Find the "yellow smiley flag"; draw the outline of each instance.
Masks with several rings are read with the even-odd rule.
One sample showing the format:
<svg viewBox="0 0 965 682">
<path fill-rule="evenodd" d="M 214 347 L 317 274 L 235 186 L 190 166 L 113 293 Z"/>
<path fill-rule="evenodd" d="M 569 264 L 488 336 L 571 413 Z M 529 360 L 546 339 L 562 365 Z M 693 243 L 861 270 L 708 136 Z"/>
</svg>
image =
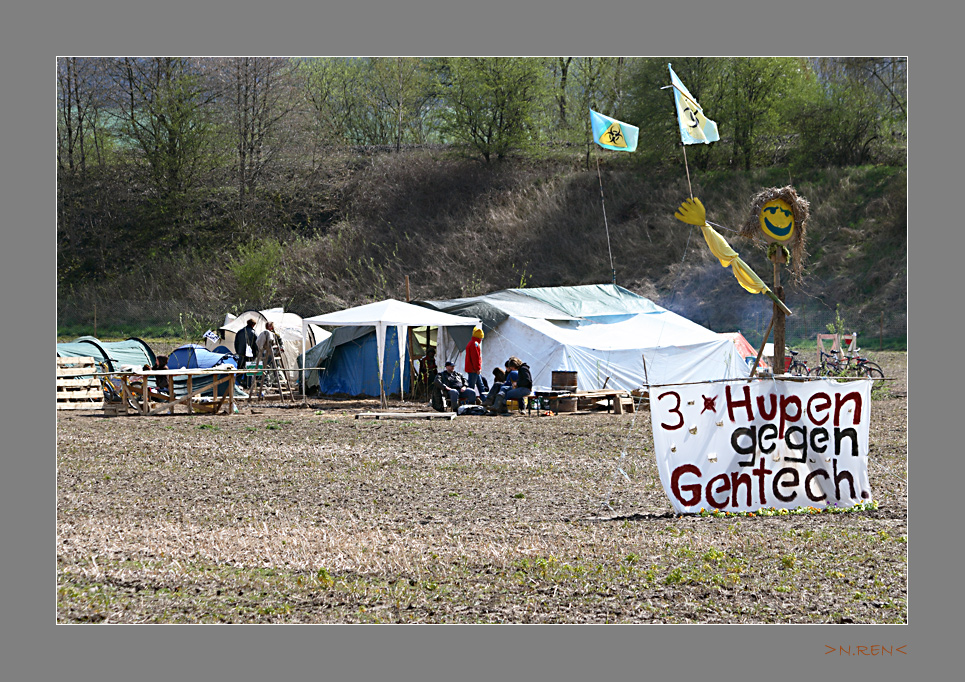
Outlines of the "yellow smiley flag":
<svg viewBox="0 0 965 682">
<path fill-rule="evenodd" d="M 686 145 L 700 143 L 707 144 L 720 140 L 716 122 L 709 119 L 705 116 L 703 110 L 677 76 L 668 63 L 682 141 Z"/>
<path fill-rule="evenodd" d="M 770 298 L 788 315 L 793 314 L 768 287 L 752 269 L 745 263 L 722 236 L 707 223 L 705 210 L 699 199 L 692 198 L 685 201 L 674 214 L 676 218 L 686 223 L 700 227 L 708 246 L 713 254 L 725 268 L 729 266 L 741 286 L 750 293 L 763 293 Z"/>
</svg>

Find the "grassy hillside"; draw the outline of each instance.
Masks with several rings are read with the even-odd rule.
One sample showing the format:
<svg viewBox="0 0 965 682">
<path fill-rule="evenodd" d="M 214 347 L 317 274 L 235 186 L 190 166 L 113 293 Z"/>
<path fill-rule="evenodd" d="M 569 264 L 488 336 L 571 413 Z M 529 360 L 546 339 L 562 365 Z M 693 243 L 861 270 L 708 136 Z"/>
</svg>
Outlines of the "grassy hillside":
<svg viewBox="0 0 965 682">
<path fill-rule="evenodd" d="M 436 152 L 416 151 L 345 159 L 296 194 L 277 192 L 263 197 L 275 216 L 249 240 L 214 206 L 206 209 L 213 217 L 203 234 L 143 260 L 122 239 L 114 240 L 115 253 L 128 267 L 105 269 L 102 277 L 80 281 L 61 268 L 61 326 L 84 316 L 96 301 L 106 321 L 111 300 L 184 301 L 185 314 L 281 305 L 306 316 L 387 297 L 406 299 L 406 275 L 412 299 L 464 297 L 503 288 L 611 282 L 610 253 L 617 283 L 719 331 L 741 328 L 749 338 L 769 320 L 770 304 L 763 297 L 746 294 L 711 255 L 698 231 L 673 218 L 674 210 L 689 194 L 684 168 L 652 173 L 610 155 L 601 157 L 603 200 L 595 163 L 588 171 L 580 156 L 539 163 L 515 160 L 489 165 Z M 802 280 L 785 282 L 789 307 L 811 319 L 808 335 L 821 330 L 840 305 L 850 325 L 864 325 L 863 334 L 903 335 L 906 294 L 906 170 L 898 167 L 819 168 L 791 177 L 786 168 L 692 173 L 693 193 L 706 204 L 709 221 L 736 230 L 745 219 L 751 197 L 762 188 L 792 184 L 810 203 L 808 258 Z M 770 284 L 773 274 L 762 247 L 721 230 L 741 256 Z M 61 263 L 71 262 L 71 247 L 61 244 Z"/>
</svg>

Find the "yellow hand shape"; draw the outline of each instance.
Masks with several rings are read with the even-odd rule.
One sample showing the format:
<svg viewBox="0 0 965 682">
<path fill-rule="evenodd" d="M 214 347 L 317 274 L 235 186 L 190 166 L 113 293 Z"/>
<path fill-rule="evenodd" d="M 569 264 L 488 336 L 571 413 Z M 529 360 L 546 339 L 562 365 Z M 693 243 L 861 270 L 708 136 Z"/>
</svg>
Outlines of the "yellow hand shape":
<svg viewBox="0 0 965 682">
<path fill-rule="evenodd" d="M 704 207 L 698 198 L 692 198 L 685 201 L 674 214 L 676 218 L 686 223 L 697 226 L 702 226 L 706 224 L 706 215 Z"/>
</svg>

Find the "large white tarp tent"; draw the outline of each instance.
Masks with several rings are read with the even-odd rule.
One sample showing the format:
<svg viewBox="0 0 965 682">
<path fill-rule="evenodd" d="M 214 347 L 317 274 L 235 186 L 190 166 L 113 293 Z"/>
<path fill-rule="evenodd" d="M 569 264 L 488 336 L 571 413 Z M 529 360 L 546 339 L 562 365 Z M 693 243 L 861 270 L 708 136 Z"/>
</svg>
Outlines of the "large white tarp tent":
<svg viewBox="0 0 965 682">
<path fill-rule="evenodd" d="M 631 390 L 650 384 L 676 383 L 746 377 L 750 371 L 731 340 L 655 304 L 648 299 L 616 285 L 587 285 L 581 286 L 505 290 L 479 297 L 419 302 L 436 310 L 460 314 L 471 314 L 480 318 L 486 335 L 482 347 L 484 373 L 504 363 L 512 354 L 529 363 L 536 389 L 551 389 L 553 371 L 576 371 L 579 391 L 606 388 Z M 457 367 L 462 363 L 469 336 L 447 331 L 439 334 L 439 354 L 445 358 L 456 357 Z"/>
<path fill-rule="evenodd" d="M 385 405 L 384 374 L 384 361 L 386 332 L 389 327 L 395 327 L 398 344 L 399 365 L 403 367 L 405 363 L 407 330 L 411 327 L 438 327 L 442 328 L 454 326 L 466 327 L 470 330 L 480 322 L 479 318 L 453 315 L 391 299 L 381 301 L 327 314 L 310 317 L 303 320 L 303 338 L 307 339 L 308 325 L 347 327 L 373 327 L 377 338 L 377 348 L 378 370 L 382 404 Z M 304 395 L 305 382 L 303 377 L 302 383 Z"/>
</svg>

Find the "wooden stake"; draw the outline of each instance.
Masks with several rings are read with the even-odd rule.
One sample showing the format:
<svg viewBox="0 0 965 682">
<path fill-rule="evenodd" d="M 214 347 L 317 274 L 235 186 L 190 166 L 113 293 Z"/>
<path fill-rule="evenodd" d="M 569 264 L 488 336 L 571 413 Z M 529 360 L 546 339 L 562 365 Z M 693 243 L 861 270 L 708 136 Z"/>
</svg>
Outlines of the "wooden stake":
<svg viewBox="0 0 965 682">
<path fill-rule="evenodd" d="M 775 316 L 773 315 L 765 333 L 756 357 L 754 365 L 750 374 L 750 378 L 755 376 L 763 351 L 772 328 L 774 325 Z"/>
</svg>

